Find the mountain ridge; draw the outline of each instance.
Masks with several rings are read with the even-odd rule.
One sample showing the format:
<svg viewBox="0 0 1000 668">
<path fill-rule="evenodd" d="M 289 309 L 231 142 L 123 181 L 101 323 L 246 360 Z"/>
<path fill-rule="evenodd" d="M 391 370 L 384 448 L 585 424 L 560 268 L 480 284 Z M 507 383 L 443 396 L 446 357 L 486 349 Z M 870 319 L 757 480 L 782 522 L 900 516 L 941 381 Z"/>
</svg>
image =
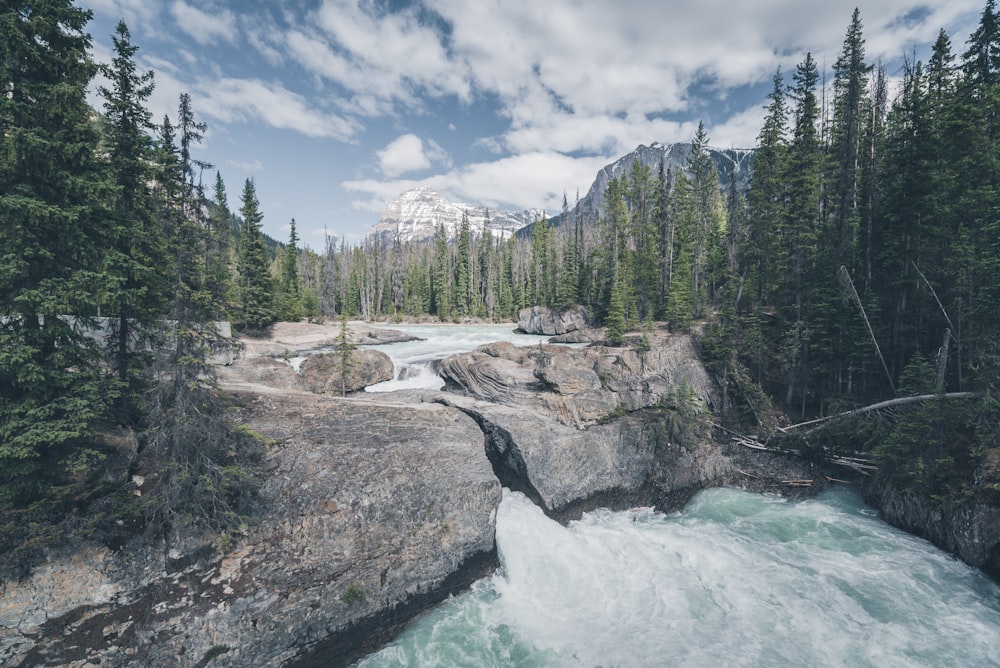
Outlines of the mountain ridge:
<svg viewBox="0 0 1000 668">
<path fill-rule="evenodd" d="M 545 213 L 540 209 L 525 209 L 519 212 L 500 209 L 489 209 L 483 206 L 450 201 L 431 188 L 421 186 L 404 192 L 386 205 L 378 223 L 366 232 L 366 238 L 399 239 L 404 242 L 427 242 L 434 238 L 439 226 L 443 225 L 450 240 L 457 237 L 464 216 L 468 217 L 469 224 L 474 233 L 481 234 L 487 229 L 496 237 L 506 238 L 520 229 L 540 219 Z"/>
<path fill-rule="evenodd" d="M 604 194 L 611 179 L 624 177 L 629 174 L 634 161 L 651 168 L 655 177 L 662 160 L 665 170 L 686 170 L 692 147 L 691 143 L 662 144 L 654 141 L 648 146 L 641 144 L 634 150 L 603 167 L 597 174 L 586 194 L 567 212 L 574 217 L 577 213 L 586 214 L 585 218 L 595 220 L 604 214 Z M 719 174 L 720 188 L 723 194 L 727 192 L 733 179 L 736 179 L 737 190 L 744 193 L 748 190 L 753 166 L 754 149 L 733 148 L 725 149 L 706 147 L 707 152 L 715 164 Z M 560 213 L 548 219 L 551 226 L 561 226 L 564 214 Z"/>
<path fill-rule="evenodd" d="M 507 238 L 512 234 L 526 235 L 534 223 L 546 217 L 550 225 L 561 226 L 564 214 L 560 212 L 550 217 L 542 209 L 525 209 L 519 212 L 500 209 L 490 210 L 481 206 L 450 201 L 429 187 L 421 186 L 404 192 L 386 205 L 378 222 L 366 234 L 366 238 L 399 239 L 404 242 L 427 242 L 433 239 L 439 225 L 444 225 L 449 241 L 457 238 L 463 215 L 468 215 L 470 227 L 477 235 L 484 231 L 489 214 L 489 229 L 494 236 Z M 604 213 L 604 194 L 611 179 L 627 177 L 634 162 L 648 166 L 655 175 L 662 160 L 665 169 L 673 171 L 686 169 L 692 148 L 691 143 L 664 144 L 653 141 L 649 146 L 643 144 L 600 169 L 588 191 L 568 212 L 574 217 L 579 213 L 589 220 L 596 220 Z M 705 147 L 719 174 L 720 188 L 724 194 L 735 178 L 738 190 L 745 193 L 748 188 L 753 164 L 754 149 L 724 149 Z"/>
</svg>

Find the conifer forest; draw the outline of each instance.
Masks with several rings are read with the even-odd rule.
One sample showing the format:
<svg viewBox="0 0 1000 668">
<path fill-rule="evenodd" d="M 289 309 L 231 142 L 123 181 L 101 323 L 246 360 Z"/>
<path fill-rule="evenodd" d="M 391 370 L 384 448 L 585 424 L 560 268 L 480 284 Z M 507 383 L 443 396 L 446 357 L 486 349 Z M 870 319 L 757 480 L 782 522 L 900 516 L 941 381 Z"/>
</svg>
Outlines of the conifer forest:
<svg viewBox="0 0 1000 668">
<path fill-rule="evenodd" d="M 154 73 L 138 68 L 128 27 L 122 21 L 112 37 L 113 62 L 98 67 L 89 56 L 88 12 L 66 0 L 7 2 L 0 11 L 0 388 L 0 548 L 32 550 L 52 536 L 25 528 L 88 499 L 92 531 L 113 538 L 138 526 L 157 531 L 194 523 L 222 532 L 238 526 L 257 496 L 261 443 L 229 422 L 208 361 L 219 320 L 245 333 L 261 332 L 278 320 L 354 318 L 387 322 L 424 319 L 509 322 L 526 306 L 585 306 L 612 345 L 628 345 L 652 327 L 697 333 L 705 361 L 721 384 L 731 425 L 762 436 L 785 424 L 833 415 L 892 398 L 936 395 L 913 410 L 833 427 L 800 448 L 819 457 L 833 449 L 868 453 L 897 485 L 952 503 L 964 499 L 973 470 L 1000 458 L 1000 20 L 995 0 L 987 0 L 978 27 L 962 45 L 941 31 L 926 62 L 909 58 L 898 75 L 866 59 L 862 16 L 855 10 L 825 90 L 817 62 L 809 55 L 791 72 L 776 71 L 755 148 L 749 189 L 721 189 L 705 126 L 692 137 L 689 163 L 680 171 L 635 164 L 607 186 L 603 211 L 584 211 L 564 197 L 563 213 L 502 239 L 465 224 L 453 239 L 441 228 L 432 243 L 408 243 L 382 235 L 353 246 L 331 236 L 320 250 L 302 247 L 292 220 L 290 237 L 276 243 L 261 232 L 263 212 L 252 179 L 229 191 L 220 171 L 193 156 L 207 128 L 198 118 L 198 100 L 182 93 L 173 116 L 153 118 L 147 107 Z M 156 493 L 137 501 L 89 476 L 111 439 L 135 437 L 139 443 L 134 472 L 160 477 Z M 88 104 L 87 91 L 99 70 L 104 74 L 97 109 Z"/>
</svg>

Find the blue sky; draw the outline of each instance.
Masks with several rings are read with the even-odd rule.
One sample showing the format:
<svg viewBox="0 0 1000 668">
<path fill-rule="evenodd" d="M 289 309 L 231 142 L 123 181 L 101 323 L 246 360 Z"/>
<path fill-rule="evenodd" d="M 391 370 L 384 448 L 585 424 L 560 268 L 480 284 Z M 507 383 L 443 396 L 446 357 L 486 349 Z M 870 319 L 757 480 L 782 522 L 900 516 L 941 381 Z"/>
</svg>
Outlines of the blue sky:
<svg viewBox="0 0 1000 668">
<path fill-rule="evenodd" d="M 820 65 L 829 68 L 838 56 L 855 5 L 861 10 L 868 61 L 886 63 L 890 76 L 898 75 L 902 56 L 923 58 L 941 27 L 951 36 L 954 52 L 961 54 L 986 0 L 905 0 L 798 2 L 787 0 L 621 0 L 290 0 L 286 1 L 82 0 L 78 4 L 95 12 L 90 28 L 96 61 L 109 61 L 114 27 L 121 17 L 128 23 L 140 66 L 155 71 L 156 90 L 150 104 L 157 123 L 168 113 L 175 120 L 178 95 L 189 92 L 197 117 L 208 124 L 208 133 L 196 156 L 215 165 L 225 179 L 231 208 L 237 210 L 244 179 L 254 178 L 267 234 L 284 241 L 293 217 L 303 243 L 321 251 L 325 232 L 355 244 L 378 219 L 385 202 L 415 186 L 426 185 L 455 200 L 508 209 L 541 208 L 557 213 L 564 194 L 585 193 L 599 168 L 642 144 L 688 142 L 702 120 L 715 147 L 753 147 L 761 122 L 765 100 L 777 67 L 789 74 L 810 50 Z"/>
</svg>

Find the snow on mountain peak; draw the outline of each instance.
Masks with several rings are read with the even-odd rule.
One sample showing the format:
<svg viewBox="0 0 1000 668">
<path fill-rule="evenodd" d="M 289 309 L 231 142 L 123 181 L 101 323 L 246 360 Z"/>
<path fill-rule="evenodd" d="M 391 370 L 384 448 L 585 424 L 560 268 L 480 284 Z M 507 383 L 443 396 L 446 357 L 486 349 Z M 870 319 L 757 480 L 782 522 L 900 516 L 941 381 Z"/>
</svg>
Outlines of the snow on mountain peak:
<svg viewBox="0 0 1000 668">
<path fill-rule="evenodd" d="M 543 211 L 536 209 L 529 209 L 519 212 L 499 210 L 489 210 L 485 207 L 462 203 L 451 202 L 432 189 L 421 186 L 405 192 L 387 204 L 378 223 L 369 230 L 366 236 L 395 238 L 397 234 L 402 242 L 421 242 L 433 240 L 439 225 L 443 225 L 450 240 L 458 235 L 464 214 L 468 216 L 470 227 L 475 234 L 481 234 L 486 228 L 488 212 L 488 230 L 496 237 L 508 237 L 521 228 L 542 217 Z"/>
</svg>

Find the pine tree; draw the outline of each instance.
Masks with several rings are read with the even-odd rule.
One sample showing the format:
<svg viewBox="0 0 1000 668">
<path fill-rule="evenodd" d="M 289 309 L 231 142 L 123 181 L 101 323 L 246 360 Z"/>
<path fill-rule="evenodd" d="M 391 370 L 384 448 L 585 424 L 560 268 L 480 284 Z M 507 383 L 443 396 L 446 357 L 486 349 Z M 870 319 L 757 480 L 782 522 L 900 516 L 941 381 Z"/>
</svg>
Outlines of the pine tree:
<svg viewBox="0 0 1000 668">
<path fill-rule="evenodd" d="M 472 247 L 470 226 L 467 213 L 463 212 L 457 243 L 455 269 L 453 309 L 456 315 L 467 316 L 470 312 L 471 281 L 472 277 L 471 265 Z"/>
<path fill-rule="evenodd" d="M 660 254 L 659 259 L 660 274 L 658 284 L 658 301 L 660 305 L 657 313 L 662 315 L 663 310 L 673 277 L 673 267 L 675 255 L 676 221 L 673 215 L 673 207 L 671 199 L 671 176 L 665 168 L 664 162 L 661 158 L 658 168 L 656 190 L 656 207 L 655 212 Z"/>
<path fill-rule="evenodd" d="M 750 219 L 754 222 L 749 229 L 746 252 L 749 278 L 752 284 L 756 305 L 770 303 L 776 290 L 778 275 L 777 254 L 778 248 L 777 231 L 784 217 L 785 195 L 786 186 L 784 177 L 786 173 L 788 112 L 785 101 L 785 86 L 779 69 L 774 75 L 772 92 L 768 96 L 769 102 L 763 126 L 758 136 L 755 154 L 755 163 L 747 196 Z"/>
<path fill-rule="evenodd" d="M 208 233 L 205 262 L 206 270 L 206 287 L 212 303 L 218 307 L 213 317 L 220 319 L 228 319 L 234 291 L 231 240 L 233 235 L 232 214 L 229 207 L 226 189 L 220 172 L 216 171 L 212 200 L 209 206 Z"/>
<path fill-rule="evenodd" d="M 635 316 L 636 320 L 645 320 L 652 317 L 658 311 L 659 258 L 660 254 L 659 241 L 655 225 L 656 195 L 656 184 L 651 170 L 647 165 L 634 161 L 630 170 L 626 194 L 630 215 L 630 241 L 627 245 L 632 255 L 632 278 L 634 282 Z"/>
<path fill-rule="evenodd" d="M 478 270 L 477 291 L 478 315 L 483 316 L 492 321 L 496 316 L 496 306 L 497 302 L 496 291 L 497 284 L 496 277 L 496 270 L 495 245 L 490 223 L 489 211 L 485 210 L 483 230 L 478 242 L 477 261 Z"/>
<path fill-rule="evenodd" d="M 808 336 L 808 304 L 815 278 L 814 273 L 820 235 L 820 202 L 823 153 L 818 131 L 819 107 L 815 90 L 820 76 L 811 54 L 807 54 L 805 61 L 797 67 L 791 94 L 795 104 L 793 137 L 789 147 L 784 180 L 787 185 L 787 202 L 779 230 L 782 238 L 784 255 L 779 266 L 784 282 L 779 296 L 784 306 L 784 316 L 789 325 L 783 347 L 784 365 L 788 372 L 786 403 L 790 404 L 797 388 L 804 403 L 807 392 L 807 362 L 805 342 Z"/>
<path fill-rule="evenodd" d="M 955 190 L 951 199 L 957 263 L 961 266 L 957 280 L 960 292 L 959 312 L 961 337 L 969 346 L 965 354 L 972 374 L 969 379 L 982 388 L 1000 386 L 1000 332 L 996 326 L 996 314 L 1000 308 L 1000 220 L 996 214 L 1000 193 L 1000 59 L 1000 20 L 994 0 L 988 0 L 977 28 L 969 38 L 967 51 L 963 54 L 962 73 L 958 88 L 952 142 L 962 147 L 963 155 L 953 166 L 956 170 Z"/>
<path fill-rule="evenodd" d="M 253 181 L 246 179 L 241 198 L 241 215 L 243 219 L 241 230 L 237 272 L 239 279 L 239 297 L 237 319 L 239 325 L 251 331 L 261 331 L 274 322 L 275 318 L 273 303 L 273 284 L 270 273 L 270 261 L 260 228 L 263 216 L 260 211 Z"/>
<path fill-rule="evenodd" d="M 299 321 L 302 317 L 302 303 L 299 277 L 298 256 L 299 252 L 297 247 L 298 237 L 294 217 L 290 223 L 290 230 L 289 239 L 281 255 L 280 262 L 280 278 L 278 284 L 277 298 L 278 310 L 277 315 L 279 319 L 287 321 Z"/>
<path fill-rule="evenodd" d="M 112 87 L 101 86 L 98 91 L 103 99 L 107 126 L 105 137 L 108 166 L 115 188 L 108 220 L 108 237 L 104 244 L 102 312 L 111 317 L 108 344 L 112 365 L 119 383 L 118 419 L 125 423 L 133 420 L 132 409 L 143 388 L 141 382 L 143 372 L 150 362 L 146 351 L 152 338 L 158 333 L 167 307 L 165 286 L 166 247 L 149 186 L 153 156 L 151 115 L 145 105 L 153 90 L 153 72 L 137 72 L 133 56 L 139 48 L 131 43 L 129 31 L 124 22 L 119 22 L 113 39 L 115 55 L 110 66 L 101 67 Z"/>
<path fill-rule="evenodd" d="M 559 281 L 557 289 L 556 304 L 558 308 L 568 308 L 579 303 L 579 276 L 580 272 L 579 259 L 580 252 L 579 245 L 579 233 L 577 227 L 577 221 L 570 221 L 568 203 L 564 192 L 563 209 L 561 219 L 563 228 L 570 226 L 569 232 L 564 235 L 565 239 L 562 254 L 563 261 L 559 271 Z"/>
<path fill-rule="evenodd" d="M 700 121 L 696 135 L 692 142 L 687 168 L 691 178 L 690 184 L 693 197 L 693 226 L 690 230 L 693 303 L 695 315 L 700 316 L 714 295 L 715 290 L 722 280 L 722 256 L 721 240 L 724 236 L 726 225 L 724 209 L 722 202 L 717 169 L 708 151 L 708 134 Z"/>
<path fill-rule="evenodd" d="M 695 200 L 688 177 L 681 171 L 675 179 L 671 218 L 676 223 L 671 252 L 672 262 L 672 278 L 665 298 L 664 317 L 671 329 L 676 330 L 686 329 L 695 315 L 694 272 L 692 258 L 693 238 L 698 224 Z"/>
<path fill-rule="evenodd" d="M 624 336 L 626 325 L 625 312 L 622 293 L 623 293 L 622 287 L 619 280 L 614 280 L 611 285 L 607 311 L 604 321 L 606 329 L 606 335 L 609 343 L 616 346 L 621 346 L 624 342 Z"/>
<path fill-rule="evenodd" d="M 865 106 L 866 78 L 869 68 L 866 63 L 860 11 L 856 8 L 846 35 L 842 51 L 834 65 L 834 78 L 833 87 L 834 97 L 831 133 L 831 151 L 835 162 L 832 188 L 834 195 L 833 209 L 835 237 L 834 266 L 847 265 L 850 270 L 856 269 L 854 263 L 860 217 L 858 208 L 861 171 L 859 161 L 863 111 Z"/>
<path fill-rule="evenodd" d="M 630 260 L 627 244 L 629 214 L 625 200 L 625 186 L 621 179 L 611 178 L 605 193 L 606 211 L 601 223 L 602 242 L 597 263 L 600 284 L 597 291 L 600 296 L 599 312 L 606 314 L 610 308 L 611 291 L 617 286 L 622 303 L 623 315 L 626 320 L 630 317 L 629 304 L 633 302 L 634 289 L 630 274 Z"/>
<path fill-rule="evenodd" d="M 0 507 L 32 502 L 63 469 L 60 463 L 87 434 L 107 404 L 96 348 L 84 335 L 98 304 L 93 285 L 102 281 L 98 272 L 103 230 L 98 203 L 108 188 L 96 158 L 98 136 L 84 95 L 96 68 L 89 56 L 90 38 L 84 31 L 92 13 L 72 6 L 70 0 L 50 0 L 46 2 L 7 2 L 0 9 L 0 164 L 0 430 Z"/>
<path fill-rule="evenodd" d="M 444 320 L 450 318 L 452 303 L 452 292 L 451 265 L 447 234 L 443 225 L 439 225 L 434 238 L 434 252 L 432 278 L 431 303 L 431 313 Z"/>
<path fill-rule="evenodd" d="M 168 317 L 171 323 L 170 337 L 157 353 L 155 373 L 158 381 L 150 395 L 149 425 L 140 436 L 139 448 L 132 467 L 154 482 L 139 502 L 144 513 L 147 533 L 169 540 L 185 527 L 193 526 L 215 532 L 228 530 L 243 523 L 241 513 L 256 494 L 258 480 L 251 472 L 259 458 L 259 444 L 230 423 L 224 404 L 215 390 L 215 375 L 209 356 L 225 344 L 211 321 L 219 308 L 206 288 L 207 203 L 200 182 L 200 170 L 205 164 L 193 159 L 191 152 L 206 126 L 195 121 L 189 97 L 182 94 L 179 107 L 180 149 L 175 143 L 170 119 L 164 119 L 158 149 L 157 184 L 160 195 L 160 214 L 168 242 L 170 299 Z"/>
</svg>

